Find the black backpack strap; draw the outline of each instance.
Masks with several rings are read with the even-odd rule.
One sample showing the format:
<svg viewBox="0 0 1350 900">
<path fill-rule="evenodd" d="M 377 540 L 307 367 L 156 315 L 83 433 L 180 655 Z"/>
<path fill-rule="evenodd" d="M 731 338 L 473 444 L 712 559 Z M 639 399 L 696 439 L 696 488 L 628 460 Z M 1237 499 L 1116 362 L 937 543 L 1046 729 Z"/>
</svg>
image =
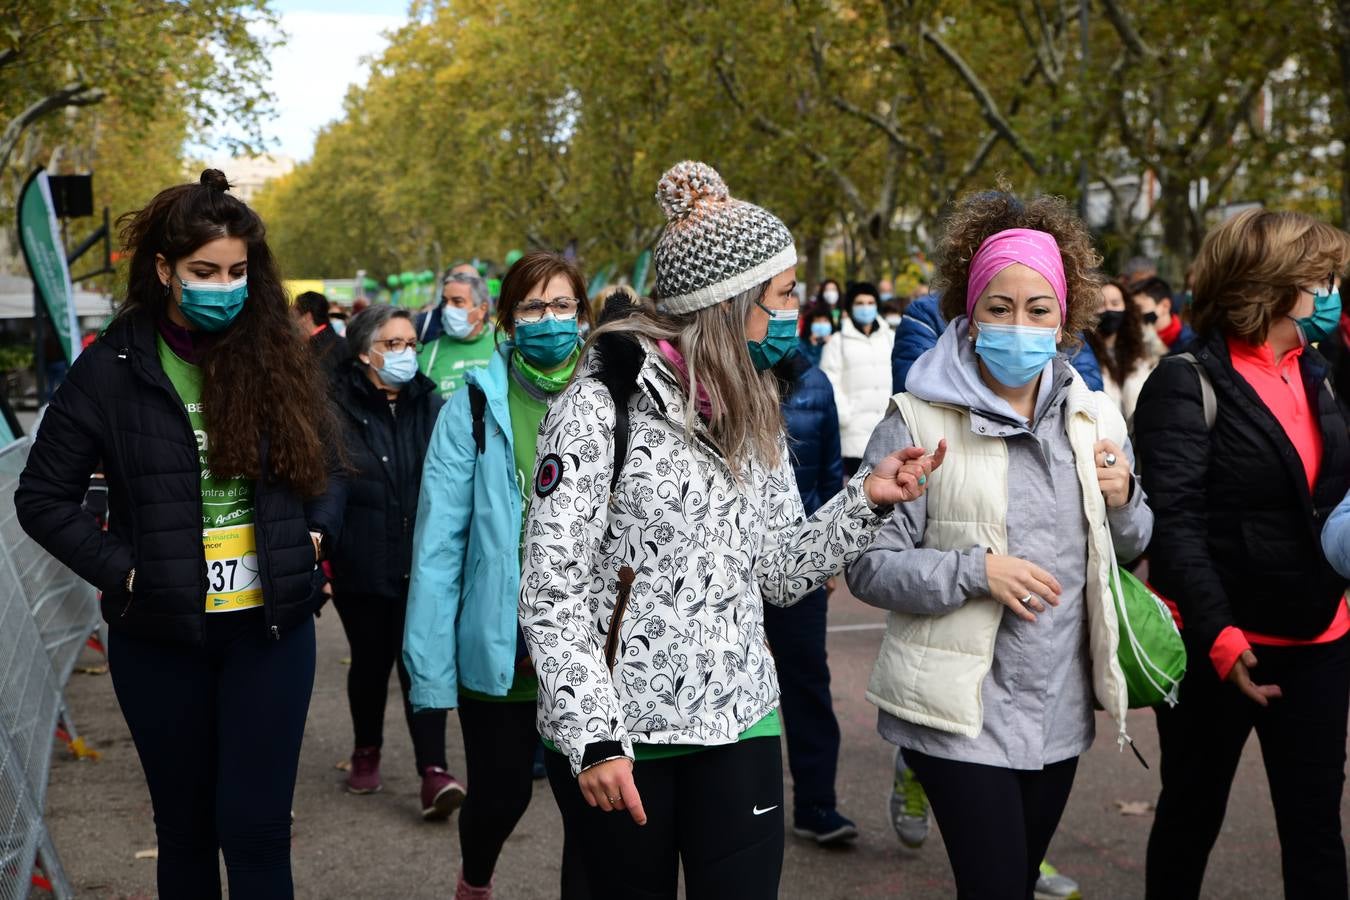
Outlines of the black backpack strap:
<svg viewBox="0 0 1350 900">
<path fill-rule="evenodd" d="M 472 432 L 475 446 L 479 455 L 485 453 L 485 423 L 486 395 L 478 385 L 470 383 L 466 387 L 469 393 L 469 401 L 472 419 Z"/>
<path fill-rule="evenodd" d="M 596 364 L 590 376 L 603 384 L 609 393 L 615 408 L 615 426 L 613 436 L 613 469 L 610 488 L 612 494 L 617 487 L 628 450 L 630 437 L 629 402 L 637 387 L 637 380 L 646 355 L 634 335 L 619 332 L 600 335 L 596 343 Z M 636 297 L 624 290 L 619 290 L 608 299 L 598 322 L 603 325 L 628 316 L 638 309 Z"/>
</svg>

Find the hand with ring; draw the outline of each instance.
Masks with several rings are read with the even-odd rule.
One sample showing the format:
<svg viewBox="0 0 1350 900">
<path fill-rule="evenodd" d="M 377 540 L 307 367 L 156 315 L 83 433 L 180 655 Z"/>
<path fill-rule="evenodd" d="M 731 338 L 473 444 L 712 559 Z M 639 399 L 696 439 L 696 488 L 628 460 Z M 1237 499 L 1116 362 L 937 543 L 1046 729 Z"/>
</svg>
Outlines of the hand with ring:
<svg viewBox="0 0 1350 900">
<path fill-rule="evenodd" d="M 1036 622 L 1036 612 L 1044 612 L 1047 604 L 1058 607 L 1060 601 L 1061 585 L 1052 575 L 1033 563 L 1011 556 L 988 554 L 986 558 L 986 576 L 992 598 L 1026 621 Z"/>
<path fill-rule="evenodd" d="M 647 820 L 632 772 L 633 764 L 628 758 L 610 760 L 597 764 L 581 772 L 578 778 L 578 786 L 588 804 L 607 812 L 627 810 L 637 825 L 645 825 Z"/>
<path fill-rule="evenodd" d="M 1132 474 L 1129 463 L 1122 449 L 1110 440 L 1099 440 L 1094 447 L 1097 467 L 1096 471 L 1100 488 L 1108 508 L 1119 508 L 1129 502 Z"/>
</svg>

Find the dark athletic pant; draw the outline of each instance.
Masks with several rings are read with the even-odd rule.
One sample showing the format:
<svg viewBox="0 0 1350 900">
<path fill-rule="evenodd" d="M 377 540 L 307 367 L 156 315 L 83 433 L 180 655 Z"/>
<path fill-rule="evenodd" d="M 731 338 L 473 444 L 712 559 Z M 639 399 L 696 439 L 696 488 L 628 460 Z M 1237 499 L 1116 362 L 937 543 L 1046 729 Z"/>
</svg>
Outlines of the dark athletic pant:
<svg viewBox="0 0 1350 900">
<path fill-rule="evenodd" d="M 349 706 L 354 732 L 354 747 L 381 747 L 390 672 L 396 667 L 401 690 L 405 718 L 413 744 L 416 769 L 419 776 L 430 766 L 446 768 L 446 710 L 430 710 L 414 713 L 409 698 L 410 678 L 402 658 L 403 633 L 406 610 L 406 596 L 397 599 L 340 592 L 335 588 L 333 600 L 350 646 L 351 660 L 347 681 Z"/>
<path fill-rule="evenodd" d="M 587 872 L 592 897 L 598 900 L 674 900 L 682 864 L 687 900 L 772 900 L 777 897 L 784 849 L 784 825 L 781 753 L 779 740 L 766 736 L 667 759 L 637 762 L 633 770 L 648 822 L 637 827 L 627 811 L 604 812 L 587 804 L 563 754 L 550 751 L 545 755 L 549 777 L 569 841 L 576 841 Z"/>
<path fill-rule="evenodd" d="M 794 606 L 785 609 L 765 603 L 764 620 L 767 639 L 775 660 L 780 689 L 780 706 L 793 785 L 794 810 L 801 811 L 814 807 L 831 810 L 836 808 L 835 780 L 840 744 L 840 729 L 833 710 L 826 647 L 826 630 L 828 603 L 826 591 L 821 589 L 811 593 Z"/>
<path fill-rule="evenodd" d="M 1078 761 L 1076 757 L 1053 764 L 1039 771 L 1024 771 L 937 758 L 906 748 L 903 756 L 922 784 L 943 837 L 961 900 L 1004 900 L 1033 897 L 1040 864 L 1057 827 L 1071 791 Z"/>
<path fill-rule="evenodd" d="M 468 784 L 470 789 L 459 812 L 459 829 L 464 880 L 475 887 L 489 885 L 503 846 L 528 808 L 533 792 L 533 766 L 538 739 L 535 702 L 490 702 L 461 697 L 458 709 L 465 748 Z M 574 854 L 575 841 L 564 835 L 561 895 L 564 900 L 587 900 L 584 866 Z"/>
<path fill-rule="evenodd" d="M 290 816 L 299 755 L 315 671 L 315 637 L 312 617 L 273 640 L 266 628 L 262 609 L 206 615 L 204 645 L 160 642 L 129 636 L 114 628 L 109 635 L 108 656 L 113 687 L 137 748 L 151 796 L 158 839 L 158 894 L 165 900 L 220 898 L 218 854 L 223 850 L 231 896 L 262 900 L 293 897 L 290 857 Z"/>
<path fill-rule="evenodd" d="M 1251 673 L 1257 683 L 1280 685 L 1284 696 L 1263 709 L 1217 676 L 1207 657 L 1193 657 L 1175 708 L 1158 707 L 1156 715 L 1161 751 L 1161 790 L 1147 852 L 1146 896 L 1154 899 L 1200 897 L 1208 857 L 1221 827 L 1234 774 L 1250 731 L 1256 730 L 1266 770 L 1280 842 L 1285 896 L 1290 899 L 1343 900 L 1347 897 L 1347 871 L 1341 819 L 1348 714 L 1350 710 L 1350 636 L 1330 644 L 1301 647 L 1252 647 L 1260 663 Z"/>
</svg>

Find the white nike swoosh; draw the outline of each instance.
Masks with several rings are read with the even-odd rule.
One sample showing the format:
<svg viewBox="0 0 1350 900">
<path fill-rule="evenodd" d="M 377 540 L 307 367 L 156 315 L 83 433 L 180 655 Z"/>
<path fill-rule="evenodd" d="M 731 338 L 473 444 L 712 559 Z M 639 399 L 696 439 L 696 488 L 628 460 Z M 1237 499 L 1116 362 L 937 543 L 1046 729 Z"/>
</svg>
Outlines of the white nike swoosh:
<svg viewBox="0 0 1350 900">
<path fill-rule="evenodd" d="M 778 808 L 777 805 L 764 809 L 760 809 L 757 805 L 753 808 L 753 815 L 758 816 L 768 813 Z"/>
</svg>

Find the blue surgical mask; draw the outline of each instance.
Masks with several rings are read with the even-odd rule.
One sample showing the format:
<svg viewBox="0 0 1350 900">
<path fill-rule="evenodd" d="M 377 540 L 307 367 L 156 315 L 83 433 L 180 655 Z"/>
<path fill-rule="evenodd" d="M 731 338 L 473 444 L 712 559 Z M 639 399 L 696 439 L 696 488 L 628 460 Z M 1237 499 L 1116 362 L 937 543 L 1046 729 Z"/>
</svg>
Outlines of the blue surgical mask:
<svg viewBox="0 0 1350 900">
<path fill-rule="evenodd" d="M 1294 319 L 1308 342 L 1315 343 L 1325 340 L 1335 331 L 1342 312 L 1339 289 L 1333 289 L 1326 293 L 1323 288 L 1315 294 L 1313 313 L 1309 316 Z"/>
<path fill-rule="evenodd" d="M 346 321 L 340 318 L 330 318 L 330 326 L 334 332 L 340 336 L 346 337 Z"/>
<path fill-rule="evenodd" d="M 832 323 L 819 321 L 811 323 L 810 330 L 812 336 L 823 340 L 829 338 L 833 331 Z"/>
<path fill-rule="evenodd" d="M 531 365 L 546 369 L 556 367 L 565 361 L 575 350 L 579 342 L 578 321 L 576 317 L 568 319 L 558 319 L 549 314 L 538 322 L 516 323 L 514 333 L 515 347 Z"/>
<path fill-rule="evenodd" d="M 865 327 L 870 327 L 878 319 L 878 309 L 876 305 L 861 305 L 853 307 L 851 314 L 856 324 Z"/>
<path fill-rule="evenodd" d="M 409 347 L 401 351 L 395 352 L 387 352 L 383 354 L 384 364 L 376 370 L 381 380 L 390 387 L 398 387 L 410 382 L 415 376 L 418 370 L 416 351 Z"/>
<path fill-rule="evenodd" d="M 798 342 L 797 336 L 798 310 L 771 310 L 757 302 L 758 306 L 768 314 L 769 320 L 765 337 L 758 341 L 746 341 L 752 362 L 757 370 L 763 371 L 771 368 L 796 350 Z"/>
<path fill-rule="evenodd" d="M 457 339 L 466 339 L 472 332 L 475 326 L 468 321 L 468 310 L 455 307 L 447 303 L 442 308 L 442 323 L 444 332 Z"/>
<path fill-rule="evenodd" d="M 228 283 L 208 282 L 187 282 L 180 279 L 181 290 L 180 311 L 189 322 L 206 332 L 220 332 L 229 326 L 241 311 L 248 296 L 246 276 Z"/>
<path fill-rule="evenodd" d="M 1022 387 L 1037 377 L 1058 352 L 1055 328 L 979 323 L 975 351 L 997 381 L 1008 387 Z"/>
</svg>

